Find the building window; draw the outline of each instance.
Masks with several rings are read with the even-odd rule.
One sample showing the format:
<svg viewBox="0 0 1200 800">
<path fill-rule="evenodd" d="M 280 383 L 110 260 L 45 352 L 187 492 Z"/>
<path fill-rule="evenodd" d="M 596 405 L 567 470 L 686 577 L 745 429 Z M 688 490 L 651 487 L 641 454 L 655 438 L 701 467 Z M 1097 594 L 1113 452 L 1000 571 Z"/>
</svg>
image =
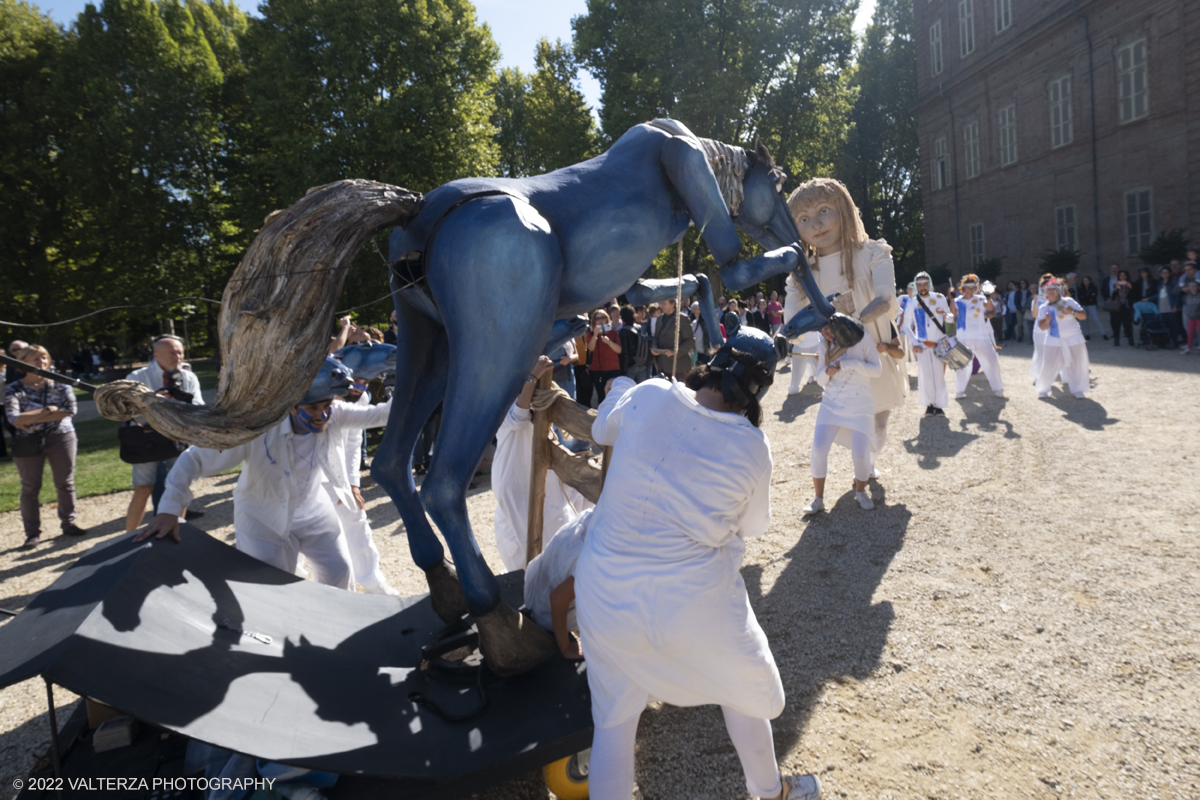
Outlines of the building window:
<svg viewBox="0 0 1200 800">
<path fill-rule="evenodd" d="M 1128 122 L 1146 117 L 1148 110 L 1146 61 L 1146 40 L 1142 39 L 1117 50 L 1118 78 L 1118 96 L 1121 122 Z"/>
<path fill-rule="evenodd" d="M 1073 134 L 1071 104 L 1071 81 L 1069 76 L 1049 83 L 1049 95 L 1052 148 L 1057 148 L 1069 143 L 1073 140 Z"/>
<path fill-rule="evenodd" d="M 1002 166 L 1009 166 L 1017 161 L 1017 133 L 1015 105 L 1009 105 L 998 112 L 998 128 L 1000 147 L 1000 162 Z"/>
<path fill-rule="evenodd" d="M 934 158 L 932 163 L 933 181 L 933 188 L 937 190 L 944 189 L 950 185 L 949 163 L 947 154 L 945 137 L 938 137 L 934 143 Z"/>
<path fill-rule="evenodd" d="M 1074 204 L 1055 208 L 1056 222 L 1056 240 L 1058 249 L 1075 251 L 1077 242 Z"/>
<path fill-rule="evenodd" d="M 975 50 L 975 37 L 973 15 L 973 0 L 959 0 L 958 12 L 959 16 L 960 57 L 966 57 Z"/>
<path fill-rule="evenodd" d="M 971 265 L 973 269 L 978 267 L 985 259 L 984 234 L 984 227 L 982 223 L 970 224 L 969 230 L 971 261 Z"/>
<path fill-rule="evenodd" d="M 936 76 L 942 72 L 943 66 L 942 39 L 942 30 L 941 21 L 939 20 L 930 27 L 930 35 L 931 73 Z"/>
<path fill-rule="evenodd" d="M 1129 255 L 1137 255 L 1143 247 L 1149 246 L 1151 242 L 1152 218 L 1152 193 L 1150 188 L 1144 188 L 1125 192 L 1125 199 L 1127 240 L 1127 251 Z"/>
<path fill-rule="evenodd" d="M 995 27 L 996 33 L 1001 33 L 1012 25 L 1012 15 L 1011 0 L 995 0 Z"/>
<path fill-rule="evenodd" d="M 968 179 L 978 177 L 981 171 L 980 164 L 979 133 L 979 123 L 975 121 L 964 125 L 964 134 L 966 173 Z"/>
</svg>

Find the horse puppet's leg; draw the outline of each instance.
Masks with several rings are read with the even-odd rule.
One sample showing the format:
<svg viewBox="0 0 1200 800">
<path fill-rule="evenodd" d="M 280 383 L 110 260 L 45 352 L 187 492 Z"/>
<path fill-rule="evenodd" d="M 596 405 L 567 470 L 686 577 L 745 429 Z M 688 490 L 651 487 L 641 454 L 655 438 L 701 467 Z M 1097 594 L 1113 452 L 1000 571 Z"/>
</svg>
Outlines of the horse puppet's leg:
<svg viewBox="0 0 1200 800">
<path fill-rule="evenodd" d="M 467 613 L 465 599 L 453 568 L 446 562 L 444 549 L 430 525 L 412 476 L 412 458 L 415 445 L 423 426 L 444 396 L 449 366 L 447 337 L 441 326 L 400 297 L 396 301 L 397 321 L 396 379 L 388 425 L 371 469 L 372 478 L 385 489 L 396 505 L 404 524 L 412 557 L 417 566 L 425 571 L 435 612 L 448 624 L 456 622 Z"/>
<path fill-rule="evenodd" d="M 540 355 L 551 332 L 562 279 L 562 250 L 548 223 L 531 207 L 510 197 L 483 197 L 468 202 L 447 216 L 427 254 L 426 277 L 448 333 L 450 371 L 437 447 L 420 495 L 448 545 L 461 579 L 469 610 L 479 626 L 481 650 L 490 669 L 501 676 L 524 672 L 558 652 L 551 635 L 501 601 L 498 583 L 485 562 L 471 529 L 466 508 L 466 489 L 482 455 Z"/>
</svg>

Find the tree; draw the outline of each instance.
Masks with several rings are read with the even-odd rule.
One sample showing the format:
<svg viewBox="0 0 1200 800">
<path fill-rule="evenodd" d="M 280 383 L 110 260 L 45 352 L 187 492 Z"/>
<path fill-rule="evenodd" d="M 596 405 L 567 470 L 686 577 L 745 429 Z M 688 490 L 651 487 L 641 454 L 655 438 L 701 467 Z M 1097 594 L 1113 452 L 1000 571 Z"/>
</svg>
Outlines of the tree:
<svg viewBox="0 0 1200 800">
<path fill-rule="evenodd" d="M 1168 265 L 1172 260 L 1182 260 L 1186 259 L 1189 242 L 1184 229 L 1179 228 L 1168 231 L 1161 231 L 1152 243 L 1139 251 L 1139 258 L 1145 264 L 1152 266 Z"/>
<path fill-rule="evenodd" d="M 912 275 L 924 267 L 924 238 L 919 176 L 919 157 L 916 121 L 909 110 L 916 97 L 916 57 L 913 36 L 913 12 L 910 0 L 879 0 L 871 25 L 867 28 L 854 79 L 858 92 L 850 117 L 852 125 L 838 169 L 860 208 L 867 233 L 873 238 L 885 238 L 891 246 L 898 275 Z"/>
<path fill-rule="evenodd" d="M 559 39 L 552 45 L 544 38 L 537 43 L 535 57 L 536 69 L 532 76 L 524 76 L 518 68 L 503 69 L 495 89 L 496 109 L 493 119 L 497 128 L 497 142 L 500 152 L 501 173 L 511 178 L 544 173 L 580 162 L 598 154 L 598 134 L 594 119 L 577 85 L 578 67 L 572 54 Z"/>
<path fill-rule="evenodd" d="M 478 24 L 469 0 L 268 0 L 260 6 L 261 19 L 251 19 L 241 47 L 247 67 L 248 121 L 236 148 L 247 166 L 238 187 L 238 217 L 246 231 L 254 231 L 269 212 L 292 204 L 310 188 L 346 178 L 367 178 L 426 192 L 452 179 L 495 174 L 497 163 L 492 94 L 498 50 L 487 27 Z M 371 247 L 357 257 L 345 282 L 343 305 L 356 306 L 387 294 L 387 272 Z M 387 307 L 381 303 L 368 311 L 386 320 Z"/>
<path fill-rule="evenodd" d="M 837 0 L 802 0 L 788 4 L 755 0 L 689 0 L 671 5 L 648 0 L 588 0 L 588 13 L 573 19 L 575 55 L 602 84 L 602 134 L 611 142 L 634 125 L 659 117 L 677 118 L 699 136 L 745 146 L 760 136 L 789 176 L 786 190 L 814 174 L 830 174 L 847 132 L 851 93 L 846 75 L 853 49 L 853 5 Z M 705 269 L 719 291 L 720 287 L 708 248 L 685 247 L 685 271 Z M 660 268 L 674 274 L 672 253 L 663 253 Z"/>
<path fill-rule="evenodd" d="M 1064 275 L 1075 270 L 1079 263 L 1082 255 L 1081 251 L 1069 248 L 1044 250 L 1039 256 L 1040 269 L 1043 273 L 1048 272 L 1059 276 Z"/>
</svg>

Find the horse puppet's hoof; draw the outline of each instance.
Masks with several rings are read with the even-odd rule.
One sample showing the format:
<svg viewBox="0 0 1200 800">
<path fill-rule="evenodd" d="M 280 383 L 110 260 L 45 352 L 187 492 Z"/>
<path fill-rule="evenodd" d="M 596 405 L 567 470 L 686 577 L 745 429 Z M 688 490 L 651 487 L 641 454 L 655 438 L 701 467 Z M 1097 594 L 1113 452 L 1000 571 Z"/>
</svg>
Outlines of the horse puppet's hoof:
<svg viewBox="0 0 1200 800">
<path fill-rule="evenodd" d="M 485 666 L 500 677 L 508 677 L 520 674 L 536 667 L 559 652 L 553 635 L 502 601 L 491 612 L 474 616 L 479 632 L 479 647 L 484 659 Z"/>
<path fill-rule="evenodd" d="M 439 564 L 425 570 L 433 611 L 448 625 L 452 625 L 462 619 L 468 612 L 466 600 L 455 569 L 450 563 L 443 559 Z"/>
</svg>

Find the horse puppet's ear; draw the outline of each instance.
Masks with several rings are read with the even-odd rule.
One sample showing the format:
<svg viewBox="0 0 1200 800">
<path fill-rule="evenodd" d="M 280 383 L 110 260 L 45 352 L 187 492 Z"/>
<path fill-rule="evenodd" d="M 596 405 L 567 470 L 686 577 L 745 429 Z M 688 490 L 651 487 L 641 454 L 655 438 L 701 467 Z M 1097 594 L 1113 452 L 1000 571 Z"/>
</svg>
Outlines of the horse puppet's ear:
<svg viewBox="0 0 1200 800">
<path fill-rule="evenodd" d="M 776 165 L 771 154 L 765 144 L 756 136 L 754 144 L 754 153 L 756 160 L 766 165 L 768 169 L 775 169 Z"/>
</svg>

